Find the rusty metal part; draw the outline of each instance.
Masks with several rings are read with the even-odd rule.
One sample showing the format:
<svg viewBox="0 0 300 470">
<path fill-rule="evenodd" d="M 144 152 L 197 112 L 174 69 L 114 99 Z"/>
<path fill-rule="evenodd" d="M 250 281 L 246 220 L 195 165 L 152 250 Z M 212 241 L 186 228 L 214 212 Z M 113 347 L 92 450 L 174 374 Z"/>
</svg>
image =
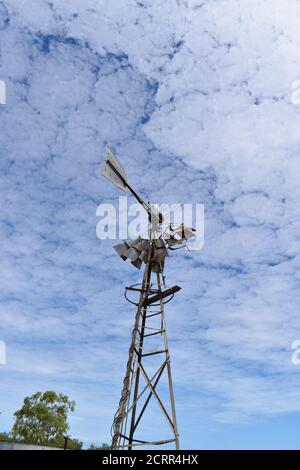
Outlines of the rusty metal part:
<svg viewBox="0 0 300 470">
<path fill-rule="evenodd" d="M 166 298 L 170 296 L 173 298 L 174 294 L 182 289 L 181 288 L 181 287 L 176 285 L 171 288 L 167 289 L 164 291 L 159 290 L 158 293 L 147 297 L 144 301 L 143 304 L 143 306 L 148 306 Z"/>
</svg>

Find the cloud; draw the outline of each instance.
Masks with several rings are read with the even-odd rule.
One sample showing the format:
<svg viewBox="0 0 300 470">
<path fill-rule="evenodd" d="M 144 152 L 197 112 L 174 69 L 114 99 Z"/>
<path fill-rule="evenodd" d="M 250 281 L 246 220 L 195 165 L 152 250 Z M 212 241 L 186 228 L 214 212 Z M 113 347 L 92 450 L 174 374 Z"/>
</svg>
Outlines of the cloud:
<svg viewBox="0 0 300 470">
<path fill-rule="evenodd" d="M 2 194 L 0 235 L 1 251 L 1 339 L 7 342 L 8 365 L 0 370 L 6 383 L 2 398 L 12 412 L 23 397 L 41 387 L 57 387 L 78 400 L 77 418 L 72 423 L 75 434 L 91 438 L 90 426 L 98 433 L 94 420 L 103 421 L 101 437 L 104 441 L 117 403 L 133 314 L 122 298 L 123 286 L 139 280 L 139 275 L 114 255 L 111 241 L 99 242 L 95 236 L 97 204 L 116 200 L 117 194 L 99 174 L 104 142 L 114 145 L 134 185 L 155 202 L 205 202 L 205 247 L 199 254 L 176 253 L 167 260 L 168 284 L 179 283 L 184 288 L 168 310 L 168 325 L 180 419 L 188 442 L 194 442 L 186 421 L 191 406 L 209 422 L 229 423 L 300 411 L 296 391 L 299 384 L 297 368 L 291 365 L 291 344 L 299 333 L 299 171 L 299 110 L 290 100 L 293 81 L 299 77 L 299 2 L 254 1 L 249 4 L 236 0 L 196 2 L 72 1 L 0 1 L 0 78 L 7 82 L 7 105 L 0 107 L 1 145 L 0 185 Z M 201 405 L 209 402 L 209 417 Z"/>
</svg>

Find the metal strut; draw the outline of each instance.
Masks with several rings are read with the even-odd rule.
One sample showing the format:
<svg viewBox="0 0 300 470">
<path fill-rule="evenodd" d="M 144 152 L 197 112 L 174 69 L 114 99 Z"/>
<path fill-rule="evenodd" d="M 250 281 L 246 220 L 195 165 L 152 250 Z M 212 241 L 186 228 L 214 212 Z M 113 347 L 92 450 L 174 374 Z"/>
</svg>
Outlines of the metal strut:
<svg viewBox="0 0 300 470">
<path fill-rule="evenodd" d="M 164 310 L 164 300 L 168 295 L 172 295 L 179 290 L 178 285 L 168 291 L 162 291 L 161 271 L 155 272 L 157 289 L 153 289 L 151 281 L 153 263 L 155 259 L 156 239 L 151 239 L 142 283 L 140 293 L 131 340 L 128 359 L 121 397 L 119 403 L 118 409 L 115 415 L 112 427 L 112 449 L 131 449 L 136 446 L 161 445 L 174 442 L 176 449 L 179 449 L 179 438 L 177 426 L 174 396 L 168 343 Z M 135 437 L 137 430 L 140 431 L 142 419 L 145 411 L 152 397 L 157 401 L 162 414 L 171 428 L 171 438 L 149 441 Z M 171 407 L 170 415 L 165 405 L 157 391 L 157 386 L 164 373 L 166 373 L 169 391 L 169 400 Z M 156 372 L 150 377 L 147 371 L 147 356 L 156 355 L 157 359 L 161 358 Z M 163 344 L 159 349 L 144 351 L 144 347 L 157 335 L 162 336 Z M 152 322 L 161 320 L 159 324 L 154 327 Z M 141 388 L 141 376 L 144 380 L 145 386 Z M 157 311 L 149 310 L 154 308 L 154 300 Z"/>
</svg>

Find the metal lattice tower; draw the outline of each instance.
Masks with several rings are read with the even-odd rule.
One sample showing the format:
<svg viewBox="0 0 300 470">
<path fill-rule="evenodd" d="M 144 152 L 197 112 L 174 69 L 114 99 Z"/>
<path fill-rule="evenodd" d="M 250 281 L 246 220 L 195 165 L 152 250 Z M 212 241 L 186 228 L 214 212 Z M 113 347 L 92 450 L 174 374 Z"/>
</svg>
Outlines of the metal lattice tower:
<svg viewBox="0 0 300 470">
<path fill-rule="evenodd" d="M 143 280 L 140 288 L 133 287 L 128 289 L 137 289 L 139 293 L 139 299 L 131 341 L 128 360 L 119 407 L 114 419 L 112 449 L 130 449 L 136 445 L 159 445 L 174 442 L 179 450 L 179 438 L 177 426 L 171 368 L 164 309 L 164 300 L 162 288 L 162 272 L 152 273 L 152 267 L 155 259 L 156 241 L 155 239 L 150 242 L 149 256 L 145 268 Z M 135 434 L 148 404 L 152 397 L 156 400 L 171 429 L 172 435 L 171 439 L 157 440 L 151 442 L 135 439 Z M 167 372 L 171 409 L 171 416 L 168 412 L 162 400 L 155 389 L 164 372 Z M 150 377 L 147 372 L 146 358 L 154 355 L 159 356 L 157 371 Z M 153 350 L 147 350 L 147 340 L 155 335 L 160 335 L 162 339 L 162 348 Z M 145 387 L 141 385 L 141 375 L 144 379 Z M 154 285 L 151 279 L 155 274 L 156 280 Z M 170 289 L 167 296 L 174 295 Z M 152 324 L 155 316 L 156 320 L 156 326 Z M 136 407 L 140 404 L 138 414 Z M 159 328 L 157 325 L 159 319 Z"/>
<path fill-rule="evenodd" d="M 141 284 L 134 285 L 126 288 L 125 296 L 132 304 L 136 305 L 136 312 L 129 351 L 129 355 L 119 405 L 113 421 L 112 430 L 112 449 L 126 449 L 130 450 L 138 446 L 173 444 L 179 450 L 179 438 L 176 417 L 174 394 L 164 306 L 173 298 L 175 293 L 181 289 L 178 285 L 168 289 L 165 285 L 164 268 L 165 258 L 168 254 L 167 249 L 176 249 L 183 246 L 185 241 L 194 236 L 194 230 L 182 225 L 177 228 L 170 227 L 161 235 L 160 230 L 163 216 L 141 198 L 128 184 L 126 173 L 110 149 L 106 147 L 106 160 L 103 175 L 119 188 L 124 190 L 128 189 L 145 209 L 148 214 L 150 224 L 149 233 L 149 239 L 142 239 L 128 240 L 114 247 L 123 260 L 130 259 L 133 265 L 139 269 L 145 263 L 143 279 Z M 170 437 L 161 438 L 159 430 L 155 430 L 156 437 L 150 440 L 143 438 L 142 422 L 151 399 L 157 402 L 160 411 L 168 424 L 171 432 Z M 163 378 L 167 384 L 168 393 L 160 396 L 157 389 Z M 151 348 L 151 341 L 154 337 L 159 340 L 159 347 Z M 150 357 L 155 358 L 155 365 L 147 363 Z M 133 294 L 139 298 L 134 301 L 128 297 Z"/>
</svg>

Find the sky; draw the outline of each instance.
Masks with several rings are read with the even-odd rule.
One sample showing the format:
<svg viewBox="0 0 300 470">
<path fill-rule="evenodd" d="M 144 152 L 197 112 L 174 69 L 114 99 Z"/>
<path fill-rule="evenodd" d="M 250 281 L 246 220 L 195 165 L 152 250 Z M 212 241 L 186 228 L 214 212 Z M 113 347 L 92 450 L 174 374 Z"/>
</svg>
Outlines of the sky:
<svg viewBox="0 0 300 470">
<path fill-rule="evenodd" d="M 7 365 L 0 365 L 0 431 L 8 431 L 25 396 L 41 390 L 53 389 L 67 394 L 76 401 L 76 411 L 70 418 L 70 434 L 88 443 L 110 442 L 110 428 L 119 398 L 134 313 L 123 297 L 124 286 L 138 282 L 140 275 L 130 264 L 123 263 L 112 249 L 113 241 L 96 239 L 96 208 L 101 203 L 118 203 L 119 191 L 101 177 L 104 144 L 109 142 L 120 158 L 135 188 L 153 202 L 203 203 L 205 207 L 205 243 L 202 251 L 173 253 L 166 261 L 166 274 L 170 285 L 179 284 L 183 289 L 169 306 L 168 327 L 181 446 L 186 449 L 254 449 L 299 448 L 300 395 L 300 365 L 292 364 L 292 343 L 300 338 L 299 304 L 300 120 L 299 103 L 292 97 L 300 75 L 300 2 L 296 0 L 114 0 L 0 0 L 0 80 L 6 81 L 6 105 L 0 105 L 0 175 L 1 197 L 0 238 L 1 262 L 0 291 L 0 338 L 7 346 Z"/>
</svg>

